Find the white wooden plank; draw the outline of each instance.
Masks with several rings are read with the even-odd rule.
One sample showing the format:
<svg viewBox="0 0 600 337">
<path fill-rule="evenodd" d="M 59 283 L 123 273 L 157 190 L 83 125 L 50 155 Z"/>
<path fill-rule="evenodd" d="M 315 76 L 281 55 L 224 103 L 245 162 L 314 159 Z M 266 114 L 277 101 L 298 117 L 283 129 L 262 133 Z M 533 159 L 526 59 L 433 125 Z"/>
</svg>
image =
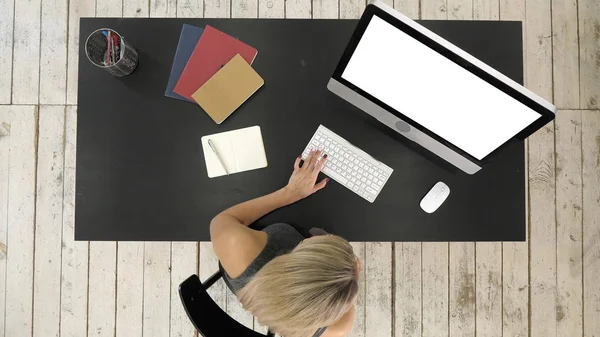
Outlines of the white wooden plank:
<svg viewBox="0 0 600 337">
<path fill-rule="evenodd" d="M 363 0 L 345 0 L 339 2 L 339 19 L 358 19 L 363 13 L 367 3 Z"/>
<path fill-rule="evenodd" d="M 402 337 L 421 337 L 421 331 L 422 305 L 421 300 L 422 294 L 421 271 L 421 243 L 396 243 L 395 254 L 395 299 L 394 303 L 395 321 L 395 336 Z"/>
<path fill-rule="evenodd" d="M 502 244 L 498 242 L 481 242 L 476 244 L 476 310 L 477 314 L 476 321 L 477 337 L 488 337 L 502 336 Z"/>
<path fill-rule="evenodd" d="M 39 71 L 40 75 L 39 92 L 39 100 L 40 104 L 65 104 L 66 100 L 66 75 L 67 53 L 67 39 L 63 38 L 68 34 L 67 28 L 68 16 L 68 0 L 42 0 L 41 23 L 40 56 L 40 60 Z"/>
<path fill-rule="evenodd" d="M 479 1 L 477 0 L 447 0 L 447 18 L 450 20 L 473 20 L 473 10 L 474 2 Z M 492 0 L 478 0 L 480 1 L 490 1 Z"/>
<path fill-rule="evenodd" d="M 543 324 L 532 324 L 530 333 L 532 337 L 556 336 L 556 324 L 548 324 L 555 321 L 556 295 L 556 229 L 555 206 L 555 169 L 554 146 L 554 123 L 550 123 L 529 138 L 529 172 L 530 228 L 530 282 L 531 286 L 530 293 L 530 322 L 547 322 Z"/>
<path fill-rule="evenodd" d="M 597 214 L 600 214 L 600 111 L 582 111 L 582 123 L 583 193 L 583 307 L 584 337 L 598 337 L 600 330 L 600 319 L 598 319 L 600 311 L 600 269 L 600 218 Z"/>
<path fill-rule="evenodd" d="M 116 300 L 116 337 L 142 337 L 142 320 L 144 285 L 144 242 L 117 242 L 117 277 Z"/>
<path fill-rule="evenodd" d="M 204 17 L 209 18 L 229 18 L 231 14 L 231 2 L 228 0 L 211 0 L 204 2 Z"/>
<path fill-rule="evenodd" d="M 499 20 L 500 16 L 500 5 L 499 0 L 473 0 L 473 19 L 478 20 Z"/>
<path fill-rule="evenodd" d="M 550 1 L 546 0 L 527 0 L 525 6 L 526 17 L 524 26 L 525 34 L 524 44 L 526 45 L 524 62 L 526 63 L 524 77 L 526 87 L 549 101 L 553 101 L 552 88 L 552 49 L 551 14 Z"/>
<path fill-rule="evenodd" d="M 365 336 L 376 336 L 381 337 L 392 336 L 392 296 L 392 244 L 379 242 L 370 243 L 365 243 L 365 272 L 366 284 L 365 307 Z"/>
<path fill-rule="evenodd" d="M 33 0 L 29 1 L 15 1 L 13 54 L 12 104 L 37 104 L 38 102 L 40 67 L 40 33 L 41 11 L 41 0 Z"/>
<path fill-rule="evenodd" d="M 124 0 L 123 3 L 123 17 L 148 17 L 150 12 L 150 0 Z"/>
<path fill-rule="evenodd" d="M 394 8 L 410 18 L 415 20 L 420 19 L 420 0 L 394 0 Z"/>
<path fill-rule="evenodd" d="M 79 0 L 75 1 L 69 1 L 68 29 L 67 70 L 67 74 L 66 83 L 67 87 L 66 102 L 68 104 L 77 104 L 77 92 L 78 70 L 79 38 L 79 22 L 81 17 L 94 17 L 96 4 L 95 0 Z"/>
<path fill-rule="evenodd" d="M 33 287 L 35 192 L 35 167 L 37 139 L 37 112 L 35 107 L 29 106 L 1 107 L 8 110 L 11 131 L 10 138 L 9 178 L 8 189 L 9 200 L 7 214 L 6 268 L 5 323 L 4 330 L 5 336 L 13 336 L 26 337 L 32 335 Z"/>
<path fill-rule="evenodd" d="M 36 199 L 34 277 L 33 337 L 58 336 L 60 319 L 61 251 L 63 190 L 65 106 L 41 106 L 39 110 L 39 120 Z"/>
<path fill-rule="evenodd" d="M 258 0 L 232 0 L 232 7 L 231 14 L 233 18 L 258 18 Z"/>
<path fill-rule="evenodd" d="M 205 281 L 211 276 L 219 270 L 218 265 L 218 259 L 212 247 L 212 242 L 199 242 L 200 249 L 199 268 L 199 277 L 202 283 Z M 226 286 L 223 280 L 220 279 L 208 289 L 208 293 L 215 302 L 222 310 L 226 311 Z"/>
<path fill-rule="evenodd" d="M 446 0 L 421 0 L 421 19 L 429 19 L 442 20 L 447 19 Z"/>
<path fill-rule="evenodd" d="M 0 104 L 11 104 L 12 80 L 13 35 L 14 4 L 14 0 L 0 0 L 0 8 L 3 8 L 0 12 Z"/>
<path fill-rule="evenodd" d="M 10 119 L 9 113 L 11 109 L 7 106 L 0 106 L 0 129 L 5 131 L 0 137 L 0 275 L 7 275 L 6 263 L 7 253 L 8 206 L 9 198 L 9 160 L 10 140 L 8 136 Z M 6 277 L 0 277 L 0 328 L 5 326 L 6 282 Z M 2 328 L 0 336 L 4 336 L 4 329 Z"/>
<path fill-rule="evenodd" d="M 422 337 L 428 337 L 430 336 L 435 337 L 448 336 L 448 269 L 448 243 L 422 243 Z"/>
<path fill-rule="evenodd" d="M 170 307 L 170 337 L 194 337 L 197 332 L 188 317 L 181 302 L 178 291 L 179 284 L 192 275 L 196 273 L 198 265 L 198 242 L 171 242 L 171 293 L 170 298 L 171 302 Z"/>
<path fill-rule="evenodd" d="M 579 108 L 580 104 L 579 99 L 580 95 L 579 90 L 579 43 L 577 15 L 577 0 L 552 0 L 552 25 L 553 39 L 552 43 L 553 53 L 552 57 L 554 77 L 554 104 L 559 108 L 568 108 L 570 109 Z"/>
<path fill-rule="evenodd" d="M 123 7 L 122 0 L 96 0 L 96 17 L 123 17 Z M 127 1 L 129 0 L 124 0 Z"/>
<path fill-rule="evenodd" d="M 61 292 L 60 337 L 77 337 L 86 336 L 87 326 L 88 260 L 89 244 L 85 241 L 74 241 L 75 183 L 77 110 L 75 106 L 66 106 L 64 170 L 63 214 L 62 241 Z"/>
<path fill-rule="evenodd" d="M 523 337 L 528 336 L 529 326 L 528 318 L 529 292 L 529 280 L 528 276 L 529 272 L 529 261 L 528 242 L 507 242 L 502 244 L 502 276 L 503 280 L 502 297 L 502 336 L 508 336 Z M 526 155 L 524 162 L 526 180 L 528 183 L 528 159 Z M 524 141 L 525 153 L 529 154 L 528 139 Z M 529 194 L 529 184 L 525 184 L 525 194 L 528 200 Z M 529 217 L 526 217 L 526 233 L 529 233 Z M 505 13 L 508 15 L 514 15 L 508 11 L 504 11 L 501 6 L 501 16 Z M 526 201 L 525 206 L 526 214 L 529 215 L 529 204 Z M 529 241 L 529 234 L 527 234 L 526 240 Z"/>
<path fill-rule="evenodd" d="M 285 0 L 259 0 L 258 5 L 258 17 L 263 18 L 285 18 Z"/>
<path fill-rule="evenodd" d="M 502 304 L 503 310 L 503 326 L 502 330 L 504 336 L 524 337 L 528 336 L 528 291 L 529 287 L 528 278 L 528 246 L 527 242 L 511 242 L 509 243 L 503 243 L 503 300 Z"/>
<path fill-rule="evenodd" d="M 323 0 L 313 0 L 312 4 L 312 8 L 313 18 L 324 19 L 335 19 L 339 18 L 339 1 Z"/>
<path fill-rule="evenodd" d="M 143 309 L 143 336 L 151 337 L 154 336 L 169 336 L 170 321 L 169 317 L 170 311 L 170 278 L 171 246 L 169 242 L 146 242 L 144 245 Z"/>
<path fill-rule="evenodd" d="M 581 152 L 581 111 L 569 111 L 565 110 L 558 113 L 555 123 L 556 151 L 556 215 L 557 219 L 556 236 L 557 241 L 556 248 L 557 260 L 556 264 L 557 272 L 557 303 L 556 310 L 557 336 L 579 336 L 583 335 L 582 306 L 582 187 L 581 175 L 582 171 Z"/>
<path fill-rule="evenodd" d="M 523 21 L 525 17 L 525 0 L 499 0 L 500 8 L 500 20 L 506 20 Z"/>
<path fill-rule="evenodd" d="M 285 0 L 285 18 L 311 18 L 312 13 L 311 10 L 312 7 L 311 0 Z"/>
<path fill-rule="evenodd" d="M 89 243 L 89 251 L 88 304 L 87 308 L 88 314 L 88 337 L 114 337 L 115 331 L 116 275 L 116 242 L 105 242 L 93 241 Z"/>
<path fill-rule="evenodd" d="M 150 0 L 150 17 L 175 17 L 177 10 L 177 0 Z"/>
<path fill-rule="evenodd" d="M 359 259 L 361 266 L 359 284 L 359 292 L 355 306 L 355 318 L 353 326 L 347 336 L 350 337 L 365 337 L 365 312 L 366 290 L 366 264 L 365 255 L 366 247 L 364 242 L 351 242 L 354 253 Z"/>
<path fill-rule="evenodd" d="M 475 244 L 470 242 L 456 242 L 449 244 L 449 336 L 475 336 Z"/>
<path fill-rule="evenodd" d="M 182 18 L 199 18 L 203 17 L 204 13 L 204 5 L 203 0 L 177 0 L 177 17 Z"/>
<path fill-rule="evenodd" d="M 596 109 L 600 108 L 600 16 L 597 14 L 600 13 L 600 2 L 596 0 L 578 0 L 579 34 L 580 72 L 580 108 Z"/>
</svg>

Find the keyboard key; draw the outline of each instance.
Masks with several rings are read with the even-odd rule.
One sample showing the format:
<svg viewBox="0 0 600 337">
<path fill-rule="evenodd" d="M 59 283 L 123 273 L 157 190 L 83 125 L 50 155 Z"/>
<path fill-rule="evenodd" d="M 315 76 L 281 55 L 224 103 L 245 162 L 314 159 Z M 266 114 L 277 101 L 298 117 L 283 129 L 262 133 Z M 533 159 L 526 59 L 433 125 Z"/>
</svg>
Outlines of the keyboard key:
<svg viewBox="0 0 600 337">
<path fill-rule="evenodd" d="M 386 181 L 385 180 L 386 177 L 382 175 L 380 175 L 379 177 L 382 181 Z"/>
<path fill-rule="evenodd" d="M 366 192 L 367 191 L 372 194 L 375 195 L 378 193 L 372 188 L 368 186 L 366 188 Z"/>
<path fill-rule="evenodd" d="M 346 185 L 348 181 L 347 179 L 340 174 L 336 172 L 331 170 L 327 170 L 327 172 L 323 172 L 338 182 L 343 185 Z"/>
</svg>

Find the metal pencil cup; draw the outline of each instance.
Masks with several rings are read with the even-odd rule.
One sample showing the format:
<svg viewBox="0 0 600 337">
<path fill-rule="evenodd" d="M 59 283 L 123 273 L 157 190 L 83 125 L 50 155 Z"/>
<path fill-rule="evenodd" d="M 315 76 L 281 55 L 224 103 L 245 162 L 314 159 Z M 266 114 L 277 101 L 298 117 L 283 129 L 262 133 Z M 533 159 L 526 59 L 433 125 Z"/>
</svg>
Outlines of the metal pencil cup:
<svg viewBox="0 0 600 337">
<path fill-rule="evenodd" d="M 101 28 L 90 34 L 86 40 L 85 47 L 85 52 L 88 59 L 91 63 L 107 71 L 117 77 L 123 77 L 132 73 L 136 68 L 138 64 L 138 54 L 134 47 L 118 33 L 111 29 L 105 28 Z"/>
</svg>

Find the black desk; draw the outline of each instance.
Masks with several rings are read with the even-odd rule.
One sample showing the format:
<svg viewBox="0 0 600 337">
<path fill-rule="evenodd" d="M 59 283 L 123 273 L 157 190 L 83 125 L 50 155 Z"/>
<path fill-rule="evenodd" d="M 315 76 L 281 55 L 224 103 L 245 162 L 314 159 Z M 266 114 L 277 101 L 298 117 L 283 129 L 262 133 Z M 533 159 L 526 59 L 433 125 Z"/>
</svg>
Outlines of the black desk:
<svg viewBox="0 0 600 337">
<path fill-rule="evenodd" d="M 214 215 L 233 204 L 271 192 L 287 183 L 294 160 L 302 151 L 319 124 L 326 126 L 396 170 L 374 204 L 369 203 L 335 182 L 312 197 L 268 215 L 261 224 L 283 221 L 307 228 L 320 227 L 355 241 L 509 241 L 525 239 L 525 182 L 523 145 L 512 148 L 492 164 L 473 176 L 467 175 L 442 162 L 329 92 L 326 84 L 356 24 L 355 20 L 236 20 L 202 19 L 81 19 L 77 156 L 76 240 L 209 240 L 208 225 Z M 265 86 L 221 125 L 217 125 L 196 105 L 164 97 L 164 91 L 183 22 L 200 26 L 209 24 L 241 39 L 260 50 L 253 66 L 265 80 Z M 522 82 L 522 55 L 521 24 L 517 22 L 457 22 L 429 21 L 422 23 L 518 82 Z M 207 177 L 200 140 L 203 135 L 245 127 L 261 125 L 269 166 L 265 169 L 213 179 Z M 139 67 L 130 77 L 118 79 L 91 65 L 85 58 L 83 42 L 90 32 L 100 27 L 112 27 L 129 39 L 139 52 Z M 440 179 L 451 187 L 451 195 L 437 212 L 428 215 L 419 208 L 419 200 Z"/>
</svg>

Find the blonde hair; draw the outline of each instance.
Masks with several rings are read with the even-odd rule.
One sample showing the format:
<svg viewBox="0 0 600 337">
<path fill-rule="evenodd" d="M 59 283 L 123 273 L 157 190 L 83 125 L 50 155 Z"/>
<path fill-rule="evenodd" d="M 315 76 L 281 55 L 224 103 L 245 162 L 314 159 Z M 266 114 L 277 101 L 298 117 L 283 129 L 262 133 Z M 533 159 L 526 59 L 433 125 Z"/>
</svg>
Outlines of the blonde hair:
<svg viewBox="0 0 600 337">
<path fill-rule="evenodd" d="M 279 256 L 267 263 L 237 295 L 244 308 L 255 316 L 261 324 L 268 326 L 271 330 L 285 337 L 312 337 L 318 328 L 326 327 L 338 321 L 353 305 L 358 293 L 358 274 L 356 259 L 351 245 L 342 237 L 331 235 L 313 237 L 302 242 L 292 252 Z"/>
</svg>

